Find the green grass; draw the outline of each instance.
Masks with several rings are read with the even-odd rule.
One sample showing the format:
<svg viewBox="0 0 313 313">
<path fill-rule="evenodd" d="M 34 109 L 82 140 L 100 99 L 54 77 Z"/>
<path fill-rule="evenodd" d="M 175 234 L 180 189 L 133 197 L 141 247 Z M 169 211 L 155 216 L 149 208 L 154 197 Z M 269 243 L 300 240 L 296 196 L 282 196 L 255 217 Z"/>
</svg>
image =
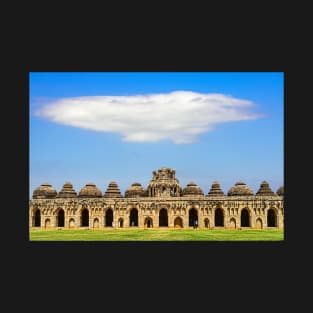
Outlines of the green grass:
<svg viewBox="0 0 313 313">
<path fill-rule="evenodd" d="M 126 228 L 122 229 L 103 229 L 99 230 L 87 229 L 61 229 L 53 230 L 31 229 L 29 239 L 32 241 L 280 241 L 284 240 L 283 230 L 273 229 L 253 230 L 255 229 L 238 229 L 234 230 L 224 229 L 145 229 L 135 229 Z"/>
</svg>

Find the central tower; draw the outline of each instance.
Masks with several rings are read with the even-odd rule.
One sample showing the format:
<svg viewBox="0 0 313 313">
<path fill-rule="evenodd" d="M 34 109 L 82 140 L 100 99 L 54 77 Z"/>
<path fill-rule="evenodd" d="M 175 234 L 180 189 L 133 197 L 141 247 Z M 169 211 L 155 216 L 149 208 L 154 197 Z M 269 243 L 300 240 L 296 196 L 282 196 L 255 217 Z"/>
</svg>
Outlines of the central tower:
<svg viewBox="0 0 313 313">
<path fill-rule="evenodd" d="M 175 197 L 177 196 L 181 196 L 182 189 L 181 188 L 179 184 L 179 180 L 175 178 L 176 171 L 174 169 L 162 167 L 162 168 L 157 171 L 153 171 L 153 177 L 148 186 L 148 196 L 153 197 L 166 197 L 171 196 Z"/>
</svg>

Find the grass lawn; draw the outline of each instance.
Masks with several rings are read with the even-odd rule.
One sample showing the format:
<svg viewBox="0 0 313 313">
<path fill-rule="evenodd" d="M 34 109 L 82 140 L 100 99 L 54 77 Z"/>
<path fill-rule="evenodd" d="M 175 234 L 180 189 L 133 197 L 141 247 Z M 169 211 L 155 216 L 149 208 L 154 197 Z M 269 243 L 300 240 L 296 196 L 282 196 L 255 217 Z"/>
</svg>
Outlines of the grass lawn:
<svg viewBox="0 0 313 313">
<path fill-rule="evenodd" d="M 236 229 L 234 230 L 224 229 L 144 229 L 123 228 L 125 229 L 103 229 L 99 230 L 89 229 L 56 229 L 52 230 L 30 229 L 29 238 L 32 241 L 280 241 L 284 240 L 284 235 L 283 230 L 273 229 L 265 229 L 261 230 L 249 229 Z"/>
</svg>

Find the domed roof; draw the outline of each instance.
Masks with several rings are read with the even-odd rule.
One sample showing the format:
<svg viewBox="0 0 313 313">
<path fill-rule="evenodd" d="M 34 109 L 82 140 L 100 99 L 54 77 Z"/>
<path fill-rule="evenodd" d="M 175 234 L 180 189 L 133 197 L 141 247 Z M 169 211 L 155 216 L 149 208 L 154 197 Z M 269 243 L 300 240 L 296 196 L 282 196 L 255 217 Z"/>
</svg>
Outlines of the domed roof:
<svg viewBox="0 0 313 313">
<path fill-rule="evenodd" d="M 142 197 L 146 195 L 145 192 L 145 190 L 140 183 L 136 182 L 135 182 L 126 190 L 125 195 L 126 198 L 138 197 Z"/>
<path fill-rule="evenodd" d="M 55 198 L 57 194 L 57 191 L 53 188 L 51 184 L 47 183 L 43 183 L 45 184 L 42 184 L 37 188 L 34 190 L 33 195 L 33 199 L 46 199 Z"/>
<path fill-rule="evenodd" d="M 104 195 L 105 198 L 121 198 L 122 196 L 119 188 L 116 182 L 112 181 L 113 182 L 110 182 L 106 191 Z"/>
<path fill-rule="evenodd" d="M 256 194 L 258 196 L 275 196 L 275 194 L 271 189 L 269 186 L 269 183 L 265 181 L 264 180 L 261 184 L 259 189 Z"/>
<path fill-rule="evenodd" d="M 253 195 L 253 192 L 250 187 L 248 187 L 245 183 L 240 181 L 235 184 L 235 186 L 231 187 L 228 192 L 228 196 L 246 196 Z"/>
<path fill-rule="evenodd" d="M 220 185 L 217 181 L 214 181 L 212 184 L 210 191 L 208 192 L 208 196 L 224 196 L 224 192 L 221 190 Z"/>
<path fill-rule="evenodd" d="M 282 186 L 279 188 L 278 189 L 276 192 L 276 194 L 280 196 L 284 196 L 284 187 Z"/>
<path fill-rule="evenodd" d="M 73 186 L 71 182 L 65 182 L 61 190 L 56 197 L 59 198 L 70 198 L 77 197 L 77 193 L 73 188 Z"/>
<path fill-rule="evenodd" d="M 101 192 L 96 186 L 94 183 L 89 183 L 85 185 L 86 186 L 82 188 L 79 193 L 79 197 L 102 197 L 102 193 Z"/>
<path fill-rule="evenodd" d="M 182 192 L 182 196 L 195 195 L 204 195 L 202 190 L 193 182 L 191 182 L 186 185 L 188 186 L 184 188 Z"/>
</svg>

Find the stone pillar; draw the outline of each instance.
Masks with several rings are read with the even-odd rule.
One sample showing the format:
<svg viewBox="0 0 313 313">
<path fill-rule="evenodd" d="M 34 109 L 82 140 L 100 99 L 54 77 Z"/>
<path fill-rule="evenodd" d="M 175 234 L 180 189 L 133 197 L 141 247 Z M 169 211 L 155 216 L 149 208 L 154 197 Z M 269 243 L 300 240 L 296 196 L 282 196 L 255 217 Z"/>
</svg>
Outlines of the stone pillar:
<svg viewBox="0 0 313 313">
<path fill-rule="evenodd" d="M 252 228 L 256 228 L 256 214 L 255 216 L 254 212 L 252 208 L 249 208 L 250 222 L 250 227 Z"/>
<path fill-rule="evenodd" d="M 188 214 L 188 212 L 186 215 L 186 213 L 182 215 L 183 225 L 184 228 L 188 228 L 189 227 Z M 186 211 L 187 213 L 187 210 Z"/>
<path fill-rule="evenodd" d="M 204 219 L 203 210 L 205 209 L 201 210 L 201 206 L 198 210 L 198 228 L 204 228 Z"/>
<path fill-rule="evenodd" d="M 168 227 L 173 228 L 174 226 L 174 215 L 171 208 L 169 208 L 168 211 Z"/>
<path fill-rule="evenodd" d="M 113 213 L 113 226 L 114 228 L 118 228 L 119 224 L 118 226 L 119 213 L 118 215 L 117 211 L 114 210 Z"/>
<path fill-rule="evenodd" d="M 155 219 L 156 222 L 155 225 L 158 229 L 159 225 L 159 210 L 156 210 Z"/>
<path fill-rule="evenodd" d="M 143 229 L 144 225 L 144 216 L 142 214 L 142 210 L 138 208 L 137 207 L 138 213 L 138 227 L 142 227 Z"/>
<path fill-rule="evenodd" d="M 54 226 L 54 228 L 57 227 L 57 215 L 52 215 L 48 218 L 50 218 L 50 223 L 52 229 Z"/>
<path fill-rule="evenodd" d="M 41 214 L 40 219 L 41 224 L 40 224 L 42 229 L 43 228 L 45 227 L 44 222 L 45 222 L 45 218 L 43 214 Z"/>
<path fill-rule="evenodd" d="M 124 219 L 124 227 L 130 227 L 130 212 L 126 213 L 125 212 Z"/>
<path fill-rule="evenodd" d="M 33 218 L 32 213 L 32 208 L 30 208 L 29 213 L 29 227 L 32 227 L 33 225 L 33 221 L 32 223 Z M 41 214 L 41 218 L 42 220 L 42 216 Z"/>
</svg>

